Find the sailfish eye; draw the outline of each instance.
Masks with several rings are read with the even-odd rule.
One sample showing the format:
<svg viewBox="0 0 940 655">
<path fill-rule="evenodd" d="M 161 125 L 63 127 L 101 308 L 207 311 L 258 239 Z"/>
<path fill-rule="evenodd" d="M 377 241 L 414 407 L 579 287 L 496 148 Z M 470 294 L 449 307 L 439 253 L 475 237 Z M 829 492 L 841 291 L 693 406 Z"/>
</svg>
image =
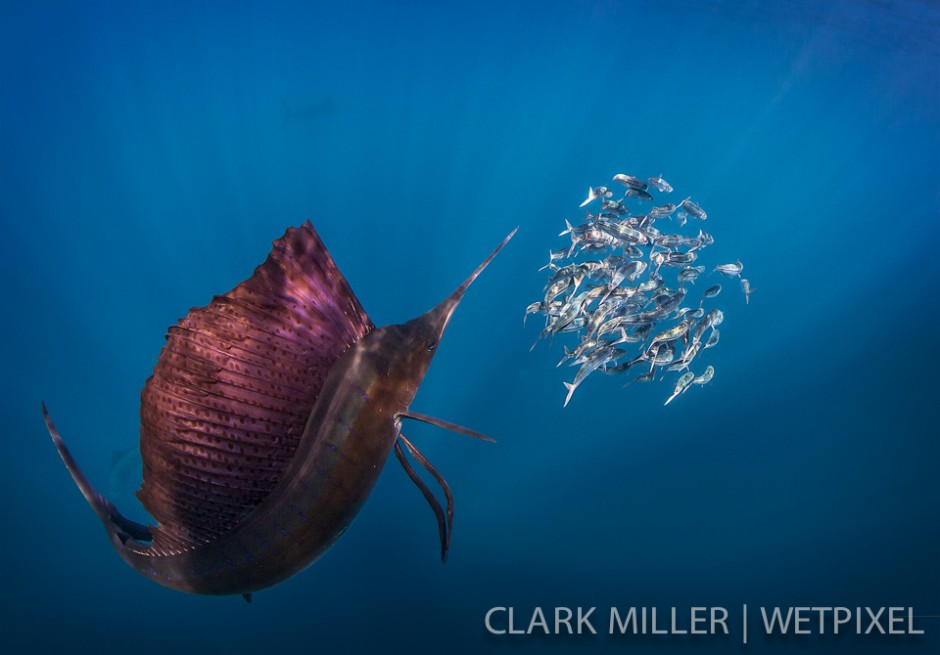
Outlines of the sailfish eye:
<svg viewBox="0 0 940 655">
<path fill-rule="evenodd" d="M 432 340 L 433 341 L 428 341 L 426 344 L 426 349 L 429 353 L 430 352 L 434 351 L 437 345 L 437 342 Z"/>
</svg>

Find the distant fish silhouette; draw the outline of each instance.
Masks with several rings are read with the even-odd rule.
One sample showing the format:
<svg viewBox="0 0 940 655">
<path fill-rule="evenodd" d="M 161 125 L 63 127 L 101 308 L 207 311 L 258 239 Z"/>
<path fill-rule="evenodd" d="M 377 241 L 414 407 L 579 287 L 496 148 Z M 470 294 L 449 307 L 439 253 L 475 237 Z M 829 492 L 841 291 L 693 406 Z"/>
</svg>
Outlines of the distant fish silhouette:
<svg viewBox="0 0 940 655">
<path fill-rule="evenodd" d="M 314 561 L 344 532 L 368 496 L 392 450 L 433 508 L 439 524 L 443 559 L 447 554 L 453 517 L 452 495 L 443 478 L 400 431 L 402 418 L 422 420 L 462 434 L 487 439 L 474 431 L 410 411 L 410 406 L 452 314 L 469 286 L 515 233 L 515 229 L 458 289 L 432 310 L 404 324 L 375 328 L 310 223 L 297 228 L 290 228 L 250 278 L 202 308 L 194 308 L 169 331 L 167 342 L 141 395 L 141 447 L 144 483 L 137 495 L 158 524 L 149 527 L 127 519 L 91 486 L 69 453 L 43 404 L 45 423 L 69 472 L 103 523 L 112 545 L 135 570 L 163 585 L 190 593 L 245 595 L 285 580 Z M 443 487 L 447 501 L 447 515 L 407 461 L 401 443 Z"/>
</svg>

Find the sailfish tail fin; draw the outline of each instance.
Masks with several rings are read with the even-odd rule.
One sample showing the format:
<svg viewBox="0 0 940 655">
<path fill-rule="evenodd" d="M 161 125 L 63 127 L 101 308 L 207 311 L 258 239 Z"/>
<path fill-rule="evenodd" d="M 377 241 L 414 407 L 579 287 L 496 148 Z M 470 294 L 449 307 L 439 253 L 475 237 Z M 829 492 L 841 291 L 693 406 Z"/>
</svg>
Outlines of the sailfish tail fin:
<svg viewBox="0 0 940 655">
<path fill-rule="evenodd" d="M 150 529 L 146 526 L 127 519 L 115 508 L 113 504 L 93 488 L 77 464 L 61 438 L 57 429 L 52 420 L 44 403 L 42 403 L 42 410 L 44 421 L 52 439 L 65 465 L 79 489 L 102 522 L 111 540 L 116 545 L 125 543 L 129 539 L 134 539 L 140 541 L 149 541 L 152 537 Z"/>
</svg>

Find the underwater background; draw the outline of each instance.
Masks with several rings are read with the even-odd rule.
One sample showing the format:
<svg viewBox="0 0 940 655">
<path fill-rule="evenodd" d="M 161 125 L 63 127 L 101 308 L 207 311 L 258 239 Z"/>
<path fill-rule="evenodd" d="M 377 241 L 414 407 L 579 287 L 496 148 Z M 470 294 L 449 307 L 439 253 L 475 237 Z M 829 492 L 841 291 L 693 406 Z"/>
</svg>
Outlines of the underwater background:
<svg viewBox="0 0 940 655">
<path fill-rule="evenodd" d="M 940 12 L 935 2 L 653 2 L 319 3 L 21 2 L 0 0 L 0 267 L 3 297 L 0 378 L 3 417 L 0 651 L 7 653 L 689 652 L 727 652 L 741 647 L 737 607 L 748 606 L 914 606 L 924 636 L 763 637 L 751 621 L 750 652 L 939 652 L 940 632 L 940 432 L 937 428 L 940 210 Z M 379 325 L 407 321 L 445 298 L 516 224 L 521 230 L 468 292 L 411 407 L 492 435 L 495 446 L 409 422 L 406 432 L 448 480 L 456 497 L 455 529 L 448 563 L 441 565 L 435 518 L 396 462 L 390 462 L 358 518 L 333 548 L 307 570 L 253 599 L 188 596 L 154 585 L 120 561 L 61 463 L 41 420 L 43 400 L 87 477 L 133 517 L 144 518 L 131 494 L 141 478 L 117 481 L 112 461 L 138 444 L 140 390 L 156 362 L 168 325 L 248 277 L 287 227 L 311 219 L 370 317 Z M 565 246 L 564 219 L 577 220 L 587 185 L 606 184 L 615 173 L 664 177 L 709 211 L 710 261 L 742 259 L 755 293 L 747 306 L 732 280 L 723 294 L 722 342 L 711 354 L 716 379 L 663 407 L 667 383 L 621 387 L 622 378 L 592 375 L 563 410 L 562 338 L 528 351 L 542 325 L 522 311 L 542 294 L 548 250 Z M 720 605 L 731 609 L 730 637 L 491 636 L 482 617 L 492 606 L 515 606 L 524 626 L 534 606 L 598 606 L 595 625 L 605 633 L 607 607 Z"/>
</svg>

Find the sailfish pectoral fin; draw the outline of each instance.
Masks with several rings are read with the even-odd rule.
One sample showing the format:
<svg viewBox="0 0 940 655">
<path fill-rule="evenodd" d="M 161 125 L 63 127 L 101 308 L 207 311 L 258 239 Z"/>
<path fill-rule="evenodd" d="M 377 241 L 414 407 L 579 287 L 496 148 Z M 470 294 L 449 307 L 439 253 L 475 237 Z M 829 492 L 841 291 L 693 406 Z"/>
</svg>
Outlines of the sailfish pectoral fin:
<svg viewBox="0 0 940 655">
<path fill-rule="evenodd" d="M 446 561 L 453 521 L 453 499 L 449 486 L 444 479 L 429 462 L 404 435 L 399 434 L 399 439 L 395 443 L 394 448 L 396 456 L 411 480 L 419 489 L 434 513 L 438 523 L 441 548 L 442 563 Z M 432 474 L 444 490 L 447 503 L 446 521 L 444 512 L 434 495 L 421 479 L 408 461 L 401 447 L 401 442 L 404 442 L 409 451 L 422 466 Z"/>
<path fill-rule="evenodd" d="M 48 431 L 66 467 L 85 498 L 101 520 L 110 536 L 116 537 L 122 544 L 131 538 L 140 541 L 149 541 L 153 538 L 150 529 L 146 526 L 135 522 L 121 515 L 114 505 L 94 489 L 77 464 L 61 438 L 58 431 L 51 418 L 44 403 L 42 403 L 42 413 Z"/>
<path fill-rule="evenodd" d="M 398 413 L 401 418 L 408 418 L 431 424 L 446 430 L 496 444 L 495 440 L 471 429 L 433 417 L 408 410 Z"/>
</svg>

